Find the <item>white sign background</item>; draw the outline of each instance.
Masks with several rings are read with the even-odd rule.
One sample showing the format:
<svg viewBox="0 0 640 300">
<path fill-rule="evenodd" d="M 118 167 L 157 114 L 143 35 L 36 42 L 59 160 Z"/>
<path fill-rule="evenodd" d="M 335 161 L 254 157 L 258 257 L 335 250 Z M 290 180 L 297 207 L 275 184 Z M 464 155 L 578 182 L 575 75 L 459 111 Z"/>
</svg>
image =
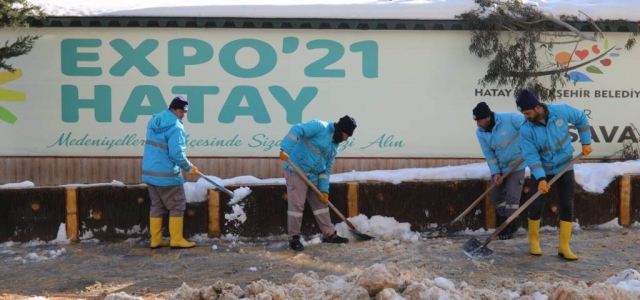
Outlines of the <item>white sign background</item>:
<svg viewBox="0 0 640 300">
<path fill-rule="evenodd" d="M 358 126 L 350 143 L 343 145 L 342 157 L 482 157 L 474 131 L 476 126 L 471 111 L 478 101 L 486 101 L 494 111 L 516 111 L 513 92 L 503 87 L 500 92 L 478 86 L 477 82 L 484 74 L 488 61 L 477 59 L 468 51 L 470 33 L 457 31 L 295 30 L 206 29 L 94 28 L 63 29 L 45 28 L 14 31 L 8 29 L 0 30 L 3 37 L 12 40 L 18 34 L 42 34 L 30 54 L 8 61 L 24 75 L 0 87 L 26 94 L 25 101 L 0 101 L 0 105 L 18 117 L 14 124 L 0 121 L 0 156 L 142 156 L 146 125 L 151 115 L 140 115 L 132 122 L 122 122 L 124 106 L 150 106 L 148 97 L 138 105 L 132 92 L 141 86 L 160 91 L 165 108 L 175 95 L 174 86 L 218 87 L 218 93 L 204 96 L 202 112 L 191 98 L 189 115 L 184 120 L 190 143 L 187 150 L 188 156 L 276 156 L 279 149 L 277 142 L 288 132 L 287 111 L 270 91 L 269 87 L 278 86 L 295 99 L 304 86 L 318 91 L 302 111 L 301 121 L 316 119 L 335 121 L 346 114 L 355 118 Z M 589 97 L 563 97 L 560 101 L 587 111 L 595 133 L 594 156 L 609 155 L 623 147 L 621 141 L 638 139 L 629 126 L 638 119 L 640 96 L 636 72 L 640 67 L 640 52 L 613 49 L 607 56 L 612 64 L 605 67 L 600 62 L 604 57 L 576 70 L 588 75 L 592 81 L 566 85 L 567 94 L 589 91 Z M 229 74 L 221 65 L 221 48 L 238 39 L 254 39 L 270 45 L 277 55 L 277 62 L 270 72 L 253 78 L 242 78 Z M 210 60 L 196 65 L 187 65 L 183 76 L 170 76 L 169 71 L 169 45 L 172 40 L 189 38 L 211 45 L 214 54 Z M 73 108 L 63 113 L 63 87 L 76 87 L 80 99 L 95 99 L 95 86 L 108 86 L 110 90 L 110 122 L 97 121 L 95 108 L 79 108 L 77 121 L 72 121 Z M 123 55 L 110 44 L 115 41 L 121 44 L 123 39 L 133 50 L 149 39 L 157 41 L 157 47 L 145 57 L 159 73 L 150 77 L 134 66 L 121 76 L 111 74 L 112 67 L 122 59 L 133 59 L 128 55 Z M 343 56 L 326 69 L 344 69 L 344 77 L 309 77 L 304 68 L 328 54 L 327 49 L 307 49 L 312 40 L 331 40 L 320 45 L 341 45 L 344 50 Z M 237 87 L 242 91 L 258 91 L 259 97 L 253 93 L 239 105 L 262 113 L 263 123 L 257 122 L 253 115 L 239 115 L 229 124 L 229 114 L 220 114 Z M 100 41 L 98 47 L 76 47 L 78 53 L 96 53 L 98 60 L 81 59 L 62 47 L 63 42 L 78 39 Z M 259 63 L 258 51 L 242 47 L 234 58 L 240 68 L 251 69 Z M 377 46 L 377 59 L 363 64 L 363 52 L 351 51 L 351 44 L 372 40 Z M 63 61 L 77 61 L 76 68 L 100 68 L 101 76 L 69 76 L 70 65 L 63 66 Z M 629 34 L 606 33 L 608 48 L 622 47 Z M 604 41 L 581 43 L 578 48 L 591 51 L 584 61 L 596 57 L 592 45 L 604 48 Z M 195 48 L 185 47 L 183 54 L 187 57 L 197 54 Z M 585 72 L 590 65 L 598 67 L 602 74 Z M 204 146 L 206 141 L 225 141 L 212 146 Z M 263 103 L 265 108 L 256 110 L 255 103 Z M 580 57 L 574 57 L 572 65 L 581 63 Z M 372 68 L 377 62 L 377 77 Z M 265 110 L 269 121 L 264 123 Z M 194 121 L 198 114 L 204 119 Z M 104 108 L 97 113 L 104 115 Z M 90 139 L 99 141 L 97 146 Z"/>
</svg>

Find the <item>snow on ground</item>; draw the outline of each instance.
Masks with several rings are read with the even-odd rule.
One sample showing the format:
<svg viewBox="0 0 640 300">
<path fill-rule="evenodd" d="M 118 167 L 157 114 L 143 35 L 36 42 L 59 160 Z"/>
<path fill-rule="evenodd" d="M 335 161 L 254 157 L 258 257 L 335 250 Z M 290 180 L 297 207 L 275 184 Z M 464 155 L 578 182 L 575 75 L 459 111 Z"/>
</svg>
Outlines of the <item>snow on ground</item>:
<svg viewBox="0 0 640 300">
<path fill-rule="evenodd" d="M 108 1 L 92 0 L 79 1 L 75 0 L 30 0 L 32 4 L 40 5 L 50 16 L 126 16 L 189 17 L 246 17 L 269 18 L 340 18 L 363 19 L 412 19 L 451 20 L 461 13 L 476 8 L 474 0 L 279 0 L 275 1 L 257 0 L 150 0 L 142 1 L 112 0 Z M 583 17 L 582 12 L 594 19 L 628 19 L 636 22 L 640 17 L 640 1 L 634 0 L 523 0 L 523 2 L 538 5 L 540 9 L 558 15 L 563 14 Z"/>
<path fill-rule="evenodd" d="M 46 245 L 63 245 L 70 244 L 70 240 L 66 236 L 66 223 L 60 223 L 56 238 L 54 240 L 48 241 L 35 240 L 25 243 L 18 243 L 10 241 L 8 242 L 0 243 L 0 254 L 11 254 L 16 255 L 13 259 L 22 263 L 22 264 L 26 264 L 30 262 L 38 262 L 56 258 L 65 253 L 66 253 L 66 249 L 62 248 L 50 250 L 41 250 L 37 249 L 33 251 L 27 251 L 23 253 L 18 253 L 7 249 L 20 244 L 24 249 L 35 248 Z"/>
<path fill-rule="evenodd" d="M 576 283 L 563 281 L 551 283 L 530 281 L 520 285 L 514 290 L 497 287 L 493 289 L 475 288 L 464 282 L 455 283 L 444 277 L 424 278 L 420 280 L 411 280 L 410 276 L 392 264 L 375 263 L 362 272 L 354 272 L 341 276 L 331 275 L 321 278 L 313 271 L 293 275 L 290 283 L 279 285 L 263 279 L 251 282 L 245 288 L 218 280 L 214 285 L 197 288 L 190 287 L 185 283 L 173 292 L 169 299 L 181 300 L 186 299 L 374 299 L 378 300 L 425 299 L 527 299 L 537 300 L 558 299 L 638 299 L 640 295 L 640 274 L 632 269 L 624 270 L 601 283 L 587 284 L 582 281 Z M 106 300 L 127 299 L 143 299 L 121 292 L 107 295 Z"/>
</svg>

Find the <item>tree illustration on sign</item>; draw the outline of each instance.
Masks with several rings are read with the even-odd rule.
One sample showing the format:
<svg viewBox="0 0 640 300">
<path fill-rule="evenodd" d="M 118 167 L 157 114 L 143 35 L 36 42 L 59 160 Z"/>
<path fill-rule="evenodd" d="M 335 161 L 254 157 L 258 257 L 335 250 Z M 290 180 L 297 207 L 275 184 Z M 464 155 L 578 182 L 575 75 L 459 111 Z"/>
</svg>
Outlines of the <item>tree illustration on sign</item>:
<svg viewBox="0 0 640 300">
<path fill-rule="evenodd" d="M 604 74 L 603 69 L 612 65 L 612 59 L 620 56 L 619 52 L 613 52 L 622 50 L 622 48 L 614 46 L 609 47 L 609 42 L 605 38 L 602 47 L 606 51 L 602 52 L 598 44 L 594 44 L 590 49 L 586 49 L 576 50 L 574 53 L 575 57 L 570 53 L 566 51 L 559 52 L 555 57 L 556 62 L 567 69 L 570 80 L 578 82 L 592 82 L 593 80 L 585 73 L 578 71 L 571 71 L 588 65 L 585 70 L 587 73 L 596 74 Z M 577 65 L 571 66 L 571 62 L 579 62 Z M 587 60 L 592 54 L 597 56 Z"/>
<path fill-rule="evenodd" d="M 612 65 L 614 59 L 619 57 L 619 50 L 625 49 L 629 51 L 636 45 L 636 37 L 640 35 L 640 24 L 626 20 L 595 20 L 585 15 L 584 19 L 574 16 L 561 15 L 555 16 L 549 12 L 543 11 L 536 5 L 522 0 L 473 0 L 479 6 L 456 17 L 467 21 L 471 35 L 470 52 L 478 58 L 489 60 L 485 74 L 477 83 L 483 87 L 490 86 L 497 88 L 505 86 L 516 91 L 512 95 L 517 95 L 519 90 L 528 88 L 543 101 L 555 101 L 558 97 L 557 91 L 568 83 L 586 82 L 593 81 L 596 75 L 603 74 L 605 69 Z M 631 33 L 624 46 L 610 45 L 600 28 L 615 31 L 614 25 Z M 594 31 L 592 33 L 583 32 L 576 27 Z"/>
<path fill-rule="evenodd" d="M 45 18 L 45 14 L 40 6 L 29 3 L 28 0 L 0 0 L 0 29 L 7 27 L 15 30 L 28 27 L 30 18 L 37 19 Z M 32 49 L 35 43 L 40 37 L 40 35 L 17 36 L 14 41 L 5 41 L 4 46 L 0 46 L 0 85 L 10 82 L 22 77 L 22 71 L 13 67 L 10 63 L 10 59 L 28 54 Z M 25 102 L 26 96 L 24 93 L 7 89 L 0 89 L 0 101 L 11 102 Z M 0 105 L 0 120 L 13 125 L 18 119 L 11 111 Z"/>
<path fill-rule="evenodd" d="M 22 92 L 6 89 L 0 89 L 0 101 L 11 102 L 24 102 L 26 99 L 26 94 Z M 14 72 L 8 71 L 9 70 L 0 72 L 0 86 L 4 84 L 15 80 L 22 77 L 22 70 L 17 68 Z M 14 124 L 17 120 L 17 117 L 10 111 L 4 107 L 0 105 L 0 120 L 10 124 Z"/>
</svg>

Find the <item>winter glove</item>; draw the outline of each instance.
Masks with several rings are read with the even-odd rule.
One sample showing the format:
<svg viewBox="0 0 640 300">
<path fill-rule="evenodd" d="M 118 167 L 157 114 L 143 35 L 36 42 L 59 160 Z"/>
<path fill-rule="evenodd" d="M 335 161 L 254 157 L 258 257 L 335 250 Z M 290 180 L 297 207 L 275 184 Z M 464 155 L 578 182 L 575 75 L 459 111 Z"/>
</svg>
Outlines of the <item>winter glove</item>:
<svg viewBox="0 0 640 300">
<path fill-rule="evenodd" d="M 191 175 L 196 175 L 196 173 L 198 169 L 196 166 L 192 166 L 192 167 L 189 172 Z"/>
<path fill-rule="evenodd" d="M 550 187 L 547 182 L 546 180 L 540 180 L 538 184 L 538 191 L 542 192 L 542 194 L 546 194 L 549 191 Z"/>
<path fill-rule="evenodd" d="M 282 150 L 280 152 L 280 159 L 286 162 L 289 160 L 289 155 L 285 152 Z"/>
<path fill-rule="evenodd" d="M 325 192 L 323 192 L 321 198 L 320 196 L 320 201 L 324 202 L 322 203 L 327 203 L 329 199 L 329 194 Z"/>
<path fill-rule="evenodd" d="M 582 145 L 582 153 L 584 157 L 587 157 L 592 151 L 592 147 L 589 145 Z"/>
<path fill-rule="evenodd" d="M 493 177 L 494 181 L 496 185 L 496 186 L 500 186 L 502 183 L 503 182 L 501 174 L 495 174 Z"/>
</svg>

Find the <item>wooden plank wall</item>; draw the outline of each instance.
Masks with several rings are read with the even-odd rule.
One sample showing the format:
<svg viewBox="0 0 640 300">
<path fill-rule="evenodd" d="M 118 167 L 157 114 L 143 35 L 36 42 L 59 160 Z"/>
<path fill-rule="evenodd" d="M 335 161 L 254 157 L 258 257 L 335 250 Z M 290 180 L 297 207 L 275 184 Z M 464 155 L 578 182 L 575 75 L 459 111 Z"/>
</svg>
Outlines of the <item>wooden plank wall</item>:
<svg viewBox="0 0 640 300">
<path fill-rule="evenodd" d="M 0 184 L 30 181 L 37 186 L 54 186 L 73 183 L 102 183 L 116 180 L 128 184 L 135 184 L 140 182 L 140 173 L 141 157 L 0 157 Z M 282 162 L 277 158 L 246 157 L 223 158 L 195 157 L 190 159 L 203 173 L 225 179 L 245 175 L 249 175 L 259 178 L 282 178 Z M 340 173 L 353 171 L 388 170 L 407 168 L 424 168 L 466 164 L 484 162 L 484 159 L 468 158 L 371 158 L 341 158 L 337 157 L 333 167 L 333 173 Z M 196 177 L 187 174 L 186 179 L 190 181 L 197 181 Z"/>
<path fill-rule="evenodd" d="M 58 230 L 62 223 L 66 223 L 67 237 L 74 242 L 95 238 L 101 241 L 122 241 L 136 236 L 148 239 L 149 213 L 150 198 L 145 186 L 129 186 L 63 187 L 45 187 L 0 189 L 0 243 L 10 240 L 24 242 L 36 239 L 48 241 L 56 238 Z M 346 183 L 331 183 L 332 202 L 339 211 L 350 217 L 358 215 L 392 217 L 398 222 L 410 224 L 412 231 L 425 232 L 450 222 L 469 206 L 481 192 L 490 186 L 490 180 L 470 180 L 405 182 L 398 184 L 374 182 Z M 285 185 L 257 185 L 252 187 L 252 192 L 242 203 L 247 222 L 228 221 L 224 215 L 232 212 L 232 207 L 228 205 L 229 196 L 219 191 L 209 190 L 208 200 L 186 203 L 184 237 L 206 234 L 213 238 L 229 234 L 251 237 L 281 236 L 286 233 L 288 199 Z M 618 219 L 619 224 L 626 227 L 637 223 L 631 220 L 632 215 L 637 221 L 640 176 L 625 175 L 617 178 L 601 193 L 588 193 L 577 186 L 574 219 L 583 228 L 591 228 Z M 466 228 L 473 230 L 495 228 L 495 211 L 488 197 L 450 230 L 457 232 Z M 302 234 L 307 236 L 320 233 L 307 202 L 304 212 Z M 554 201 L 554 193 L 550 193 L 543 215 L 543 225 L 558 228 L 558 214 L 549 208 Z M 523 193 L 522 204 L 534 193 L 532 180 L 528 180 Z M 526 211 L 517 220 L 524 229 L 527 225 Z M 332 223 L 343 222 L 333 211 L 331 215 Z M 164 235 L 168 236 L 167 227 L 168 219 L 164 218 Z M 232 190 L 238 187 L 228 186 Z"/>
</svg>

